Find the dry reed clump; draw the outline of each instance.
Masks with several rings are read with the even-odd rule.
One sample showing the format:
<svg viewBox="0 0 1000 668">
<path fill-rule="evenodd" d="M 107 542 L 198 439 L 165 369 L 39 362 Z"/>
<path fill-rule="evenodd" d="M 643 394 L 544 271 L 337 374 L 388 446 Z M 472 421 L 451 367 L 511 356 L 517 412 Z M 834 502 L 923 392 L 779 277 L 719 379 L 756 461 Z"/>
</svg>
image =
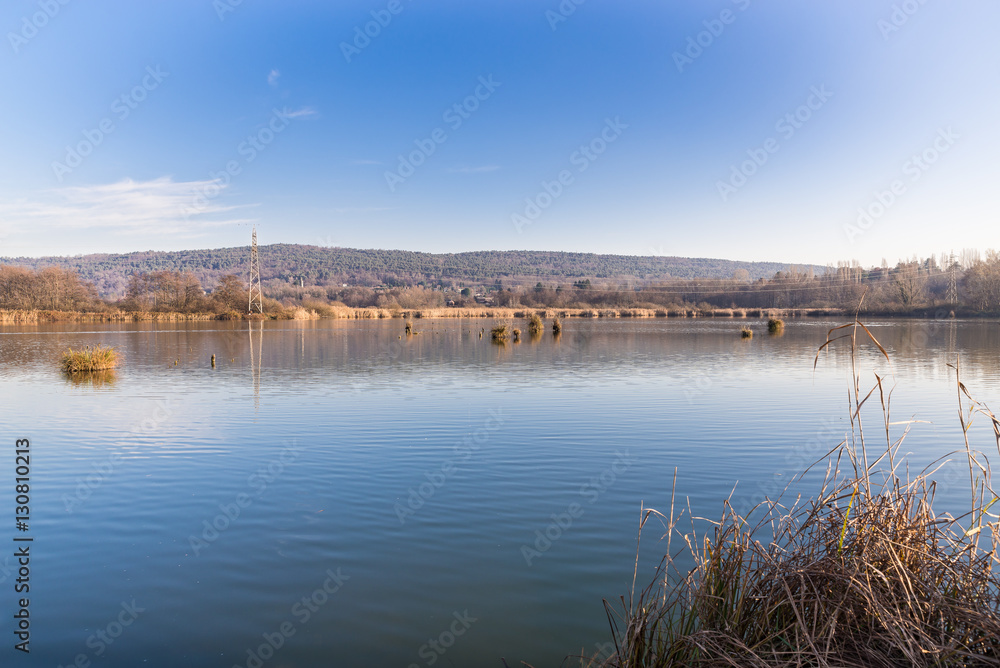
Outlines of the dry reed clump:
<svg viewBox="0 0 1000 668">
<path fill-rule="evenodd" d="M 769 319 L 767 324 L 769 333 L 774 334 L 780 334 L 784 332 L 785 324 L 783 320 L 776 318 Z"/>
<path fill-rule="evenodd" d="M 119 353 L 113 347 L 97 345 L 93 347 L 85 347 L 84 349 L 75 351 L 71 348 L 63 353 L 60 363 L 61 368 L 68 373 L 74 373 L 110 370 L 116 368 L 119 362 Z"/>
<path fill-rule="evenodd" d="M 506 343 L 511 336 L 510 329 L 506 324 L 496 324 L 491 330 L 491 340 L 496 343 Z"/>
<path fill-rule="evenodd" d="M 746 339 L 751 339 L 753 336 L 753 330 L 749 327 L 745 326 L 740 329 L 741 338 Z"/>
<path fill-rule="evenodd" d="M 553 321 L 552 328 L 553 334 L 560 334 L 562 330 L 562 322 L 560 318 L 556 317 Z"/>
<path fill-rule="evenodd" d="M 992 489 L 988 459 L 969 445 L 969 431 L 976 416 L 988 420 L 1000 452 L 1000 422 L 985 405 L 974 401 L 960 379 L 956 378 L 963 435 L 971 488 L 971 511 L 957 518 L 934 512 L 934 469 L 911 476 L 899 451 L 910 427 L 909 422 L 898 438 L 890 436 L 889 397 L 880 376 L 866 395 L 856 371 L 852 373 L 850 435 L 817 463 L 827 467 L 817 494 L 806 501 L 800 496 L 786 508 L 779 497 L 741 515 L 726 500 L 720 520 L 709 531 L 682 533 L 672 497 L 669 515 L 645 508 L 639 534 L 650 517 L 660 517 L 666 528 L 667 549 L 654 580 L 644 591 L 621 598 L 621 608 L 605 603 L 615 640 L 615 654 L 600 664 L 616 668 L 658 666 L 836 667 L 903 666 L 1000 666 L 1000 583 L 997 550 L 1000 545 L 1000 517 L 989 509 L 999 499 Z M 860 412 L 867 399 L 882 399 L 879 432 L 885 434 L 880 456 L 870 459 Z M 859 329 L 867 334 L 888 361 L 888 354 L 858 319 L 831 332 L 853 326 L 850 337 L 853 365 Z M 671 541 L 682 540 L 694 568 L 683 565 Z"/>
<path fill-rule="evenodd" d="M 539 334 L 544 330 L 544 325 L 541 317 L 536 313 L 532 313 L 528 319 L 528 332 L 533 335 Z"/>
</svg>

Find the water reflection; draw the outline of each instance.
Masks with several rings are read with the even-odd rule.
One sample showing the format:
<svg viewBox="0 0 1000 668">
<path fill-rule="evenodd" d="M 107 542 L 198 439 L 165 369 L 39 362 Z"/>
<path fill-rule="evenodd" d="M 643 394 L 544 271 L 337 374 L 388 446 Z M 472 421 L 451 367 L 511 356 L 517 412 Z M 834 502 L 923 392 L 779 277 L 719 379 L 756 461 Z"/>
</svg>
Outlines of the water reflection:
<svg viewBox="0 0 1000 668">
<path fill-rule="evenodd" d="M 635 529 L 640 503 L 664 509 L 676 467 L 680 498 L 690 497 L 694 513 L 715 518 L 720 500 L 732 494 L 735 506 L 767 493 L 842 438 L 849 425 L 842 406 L 852 367 L 845 346 L 824 352 L 814 373 L 813 358 L 835 321 L 788 320 L 783 337 L 738 338 L 741 324 L 766 331 L 766 320 L 565 320 L 560 334 L 504 346 L 490 342 L 491 320 L 419 320 L 419 335 L 404 337 L 400 320 L 78 324 L 0 327 L 0 397 L 11 434 L 28 434 L 38 445 L 38 471 L 48 487 L 38 497 L 39 530 L 51 546 L 37 606 L 46 641 L 39 650 L 48 665 L 65 664 L 124 599 L 150 611 L 110 649 L 109 665 L 164 665 L 157 648 L 176 647 L 179 638 L 216 663 L 180 660 L 182 665 L 235 665 L 286 619 L 291 606 L 339 566 L 351 580 L 276 654 L 273 665 L 316 666 L 321 656 L 365 656 L 369 666 L 421 663 L 418 651 L 457 610 L 482 619 L 446 656 L 454 665 L 480 665 L 506 655 L 537 665 L 559 665 L 565 655 L 606 637 L 608 623 L 600 600 L 625 593 L 634 573 Z M 976 398 L 1000 405 L 1000 329 L 995 321 L 881 321 L 868 323 L 893 360 L 899 417 L 935 421 L 915 425 L 905 447 L 915 453 L 914 469 L 963 444 L 955 415 L 955 385 L 946 365 L 961 355 L 963 378 Z M 616 450 L 638 462 L 599 495 L 543 555 L 528 565 L 520 552 L 616 461 Z M 107 391 L 79 391 L 58 371 L 58 352 L 98 342 L 121 349 L 125 362 L 114 377 L 80 379 L 80 385 Z M 204 535 L 207 522 L 220 532 L 208 548 L 194 555 L 189 537 Z M 394 508 L 421 489 L 419 512 L 402 520 Z M 885 368 L 884 359 L 868 350 L 858 358 L 862 373 Z M 941 497 L 963 491 L 961 460 L 951 490 L 939 486 Z M 303 448 L 294 461 L 281 456 L 287 440 Z M 491 414 L 504 417 L 501 430 L 484 427 Z M 992 446 L 992 432 L 986 432 L 972 447 Z M 68 513 L 63 498 L 84 499 Z M 234 500 L 250 497 L 253 503 L 236 509 Z"/>
<path fill-rule="evenodd" d="M 250 344 L 251 372 L 253 389 L 255 416 L 259 413 L 260 400 L 261 370 L 263 355 L 262 343 L 263 337 L 263 321 L 249 321 L 248 331 Z M 256 329 L 256 347 L 254 342 L 255 327 Z"/>
<path fill-rule="evenodd" d="M 76 386 L 88 386 L 98 388 L 114 385 L 118 379 L 116 370 L 112 369 L 103 370 L 70 372 L 65 373 L 68 382 Z"/>
</svg>

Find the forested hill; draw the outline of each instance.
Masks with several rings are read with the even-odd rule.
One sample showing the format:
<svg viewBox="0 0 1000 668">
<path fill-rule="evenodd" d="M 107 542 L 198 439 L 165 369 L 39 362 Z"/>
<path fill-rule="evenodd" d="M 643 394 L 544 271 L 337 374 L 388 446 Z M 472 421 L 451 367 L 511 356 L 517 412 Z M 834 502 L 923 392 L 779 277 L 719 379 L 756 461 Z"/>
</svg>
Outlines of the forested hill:
<svg viewBox="0 0 1000 668">
<path fill-rule="evenodd" d="M 289 281 L 300 275 L 306 285 L 412 285 L 420 282 L 471 285 L 491 284 L 499 280 L 506 286 L 534 282 L 564 283 L 586 278 L 608 281 L 653 281 L 674 278 L 729 278 L 744 269 L 751 279 L 772 277 L 776 272 L 788 270 L 789 264 L 770 262 L 743 262 L 718 259 L 653 256 L 633 256 L 541 251 L 481 251 L 452 254 L 436 254 L 395 250 L 331 248 L 308 245 L 275 244 L 260 247 L 261 277 L 265 283 Z M 245 247 L 167 252 L 138 252 L 123 254 L 98 254 L 70 257 L 0 258 L 0 263 L 38 268 L 50 266 L 76 270 L 83 279 L 94 282 L 103 297 L 115 297 L 123 294 L 130 274 L 141 272 L 164 271 L 191 271 L 204 286 L 213 287 L 221 276 L 231 273 L 243 275 L 248 272 L 249 248 Z M 798 267 L 822 273 L 823 267 Z"/>
</svg>

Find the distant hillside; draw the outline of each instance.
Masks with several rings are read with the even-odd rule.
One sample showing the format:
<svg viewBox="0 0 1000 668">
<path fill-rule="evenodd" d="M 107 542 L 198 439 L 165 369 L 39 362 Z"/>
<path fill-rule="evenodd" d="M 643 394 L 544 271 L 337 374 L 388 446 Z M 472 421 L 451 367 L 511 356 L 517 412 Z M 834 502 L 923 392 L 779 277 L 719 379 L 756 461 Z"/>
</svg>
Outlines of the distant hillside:
<svg viewBox="0 0 1000 668">
<path fill-rule="evenodd" d="M 777 272 L 787 270 L 790 265 L 776 262 L 741 262 L 721 259 L 615 255 L 538 251 L 481 251 L 451 254 L 436 254 L 395 250 L 330 248 L 307 245 L 276 244 L 260 247 L 261 275 L 265 285 L 289 282 L 300 276 L 306 285 L 412 285 L 420 282 L 462 285 L 492 284 L 499 279 L 504 285 L 544 283 L 563 283 L 585 278 L 601 281 L 654 281 L 672 278 L 729 278 L 739 270 L 745 270 L 751 279 L 770 278 Z M 213 287 L 224 274 L 235 273 L 243 276 L 248 270 L 248 247 L 166 252 L 151 251 L 122 254 L 96 254 L 72 257 L 0 258 L 0 263 L 37 268 L 51 266 L 75 270 L 86 280 L 94 282 L 102 296 L 113 298 L 123 295 L 129 274 L 161 270 L 189 271 L 196 275 L 203 286 Z M 821 274 L 825 268 L 797 265 L 801 269 L 811 269 Z"/>
</svg>

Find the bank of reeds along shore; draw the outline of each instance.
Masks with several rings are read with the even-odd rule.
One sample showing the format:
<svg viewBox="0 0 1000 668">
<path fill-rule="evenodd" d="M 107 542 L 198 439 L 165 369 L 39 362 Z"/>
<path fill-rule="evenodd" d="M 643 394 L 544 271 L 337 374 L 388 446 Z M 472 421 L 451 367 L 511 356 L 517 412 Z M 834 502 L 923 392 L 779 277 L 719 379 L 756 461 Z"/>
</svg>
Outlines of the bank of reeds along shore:
<svg viewBox="0 0 1000 668">
<path fill-rule="evenodd" d="M 100 311 L 71 311 L 0 309 L 0 324 L 31 324 L 55 322 L 112 322 L 185 321 L 261 319 L 297 320 L 326 319 L 386 319 L 455 318 L 511 320 L 536 316 L 542 319 L 569 318 L 687 318 L 703 317 L 724 318 L 788 318 L 810 316 L 820 317 L 841 314 L 837 309 L 775 309 L 687 308 L 681 307 L 659 308 L 545 308 L 505 307 L 448 307 L 415 309 L 364 307 L 349 307 L 342 304 L 305 301 L 301 306 L 270 307 L 264 314 L 251 314 L 235 311 L 196 313 L 112 310 Z"/>
<path fill-rule="evenodd" d="M 963 444 L 920 473 L 911 475 L 901 449 L 912 421 L 891 422 L 889 411 L 891 391 L 879 375 L 866 388 L 855 365 L 860 336 L 888 359 L 887 352 L 856 317 L 853 323 L 831 330 L 821 351 L 840 339 L 852 346 L 852 380 L 848 437 L 813 466 L 826 471 L 811 497 L 769 499 L 749 512 L 738 512 L 726 499 L 719 519 L 700 531 L 685 504 L 672 497 L 669 511 L 641 510 L 640 541 L 649 519 L 659 520 L 665 528 L 666 553 L 651 584 L 637 592 L 639 548 L 631 593 L 614 603 L 605 602 L 616 648 L 612 657 L 591 659 L 591 664 L 617 668 L 659 666 L 749 667 L 1000 666 L 1000 525 L 988 456 L 971 448 L 968 434 L 974 422 L 985 420 L 1000 449 L 1000 420 L 983 404 L 975 401 L 959 376 L 958 361 L 954 366 Z M 968 467 L 969 509 L 958 517 L 936 511 L 934 473 L 950 455 Z M 878 414 L 877 436 L 864 429 L 862 417 L 872 410 Z"/>
<path fill-rule="evenodd" d="M 195 321 L 216 319 L 219 314 L 207 313 L 142 312 L 120 311 L 87 312 L 71 311 L 33 310 L 8 310 L 0 309 L 0 324 L 31 324 L 61 322 L 130 322 L 153 321 Z"/>
</svg>

